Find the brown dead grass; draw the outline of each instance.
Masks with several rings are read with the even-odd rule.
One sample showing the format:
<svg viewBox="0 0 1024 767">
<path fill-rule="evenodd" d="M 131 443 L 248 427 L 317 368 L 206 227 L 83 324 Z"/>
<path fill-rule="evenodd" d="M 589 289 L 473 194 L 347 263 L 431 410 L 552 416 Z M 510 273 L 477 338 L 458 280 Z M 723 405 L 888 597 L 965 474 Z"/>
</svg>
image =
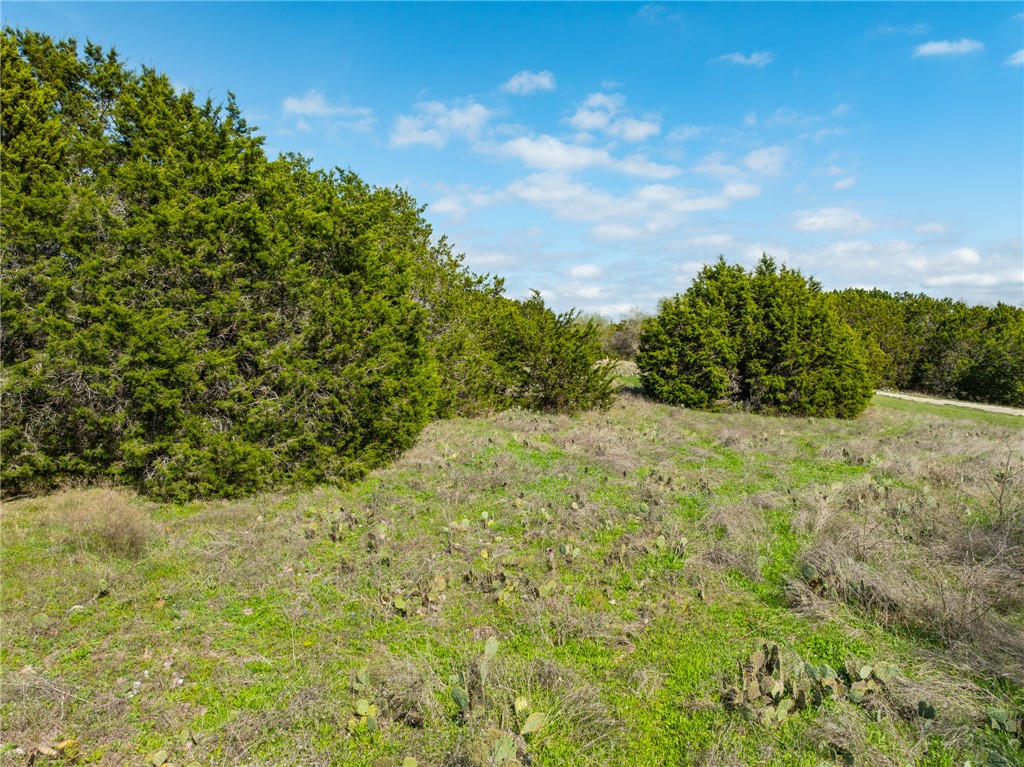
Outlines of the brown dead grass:
<svg viewBox="0 0 1024 767">
<path fill-rule="evenodd" d="M 64 490 L 52 498 L 44 520 L 62 534 L 63 542 L 75 551 L 86 551 L 137 560 L 145 553 L 147 544 L 155 534 L 155 528 L 145 510 L 138 505 L 130 502 L 126 492 L 108 488 Z"/>
</svg>

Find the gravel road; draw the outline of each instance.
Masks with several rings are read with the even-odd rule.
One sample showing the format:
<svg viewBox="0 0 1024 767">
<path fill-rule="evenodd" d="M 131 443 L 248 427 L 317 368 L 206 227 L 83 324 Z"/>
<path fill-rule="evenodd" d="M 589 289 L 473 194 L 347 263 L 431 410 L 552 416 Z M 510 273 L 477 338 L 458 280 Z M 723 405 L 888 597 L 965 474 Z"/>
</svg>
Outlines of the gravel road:
<svg viewBox="0 0 1024 767">
<path fill-rule="evenodd" d="M 943 406 L 951 406 L 971 408 L 1012 415 L 1024 416 L 1024 409 L 970 402 L 932 398 L 887 391 L 877 390 L 876 394 L 884 396 Z"/>
</svg>

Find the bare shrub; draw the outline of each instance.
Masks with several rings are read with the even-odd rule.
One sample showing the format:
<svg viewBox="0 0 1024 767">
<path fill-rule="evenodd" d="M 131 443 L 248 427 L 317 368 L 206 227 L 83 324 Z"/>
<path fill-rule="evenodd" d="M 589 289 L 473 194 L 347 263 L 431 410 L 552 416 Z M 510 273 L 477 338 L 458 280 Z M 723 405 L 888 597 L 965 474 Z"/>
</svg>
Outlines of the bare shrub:
<svg viewBox="0 0 1024 767">
<path fill-rule="evenodd" d="M 146 546 L 154 532 L 154 527 L 143 509 L 131 503 L 123 492 L 108 488 L 66 490 L 53 497 L 51 509 L 46 517 L 48 522 L 65 533 L 64 538 L 66 544 L 77 550 L 84 550 L 131 559 L 138 559 L 144 554 Z"/>
<path fill-rule="evenodd" d="M 375 682 L 387 716 L 392 720 L 413 727 L 421 728 L 439 720 L 444 714 L 435 691 L 442 685 L 442 681 L 428 661 L 420 658 L 399 657 L 389 652 L 377 656 L 371 666 L 371 677 Z"/>
</svg>

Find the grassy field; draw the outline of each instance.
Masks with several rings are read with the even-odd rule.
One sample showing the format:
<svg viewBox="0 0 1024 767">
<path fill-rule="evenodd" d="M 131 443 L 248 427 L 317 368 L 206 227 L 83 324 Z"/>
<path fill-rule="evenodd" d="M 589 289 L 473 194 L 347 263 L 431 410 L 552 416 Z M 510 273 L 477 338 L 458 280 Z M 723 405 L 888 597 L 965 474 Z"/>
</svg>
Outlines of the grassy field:
<svg viewBox="0 0 1024 767">
<path fill-rule="evenodd" d="M 3 504 L 2 524 L 2 683 L 0 764 L 83 763 L 117 764 L 450 766 L 577 765 L 1008 765 L 1024 763 L 1019 721 L 1024 717 L 1024 419 L 879 399 L 855 422 L 779 419 L 734 412 L 710 414 L 652 404 L 627 385 L 612 410 L 571 419 L 516 412 L 433 424 L 400 460 L 355 485 L 223 502 L 155 506 L 118 489 L 78 489 Z"/>
</svg>

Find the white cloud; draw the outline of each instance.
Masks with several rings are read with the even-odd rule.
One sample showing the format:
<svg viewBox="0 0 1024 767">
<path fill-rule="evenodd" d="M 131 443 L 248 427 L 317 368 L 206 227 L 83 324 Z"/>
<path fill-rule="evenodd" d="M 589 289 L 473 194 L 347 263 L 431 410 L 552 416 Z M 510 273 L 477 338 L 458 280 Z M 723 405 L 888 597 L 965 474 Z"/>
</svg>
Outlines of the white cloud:
<svg viewBox="0 0 1024 767">
<path fill-rule="evenodd" d="M 614 168 L 627 175 L 655 179 L 668 179 L 679 175 L 680 169 L 671 165 L 665 165 L 656 163 L 639 154 L 634 154 L 613 163 Z"/>
<path fill-rule="evenodd" d="M 467 210 L 462 201 L 456 197 L 444 197 L 435 201 L 429 205 L 429 210 L 433 213 L 448 215 L 458 218 L 462 217 L 466 214 Z"/>
<path fill-rule="evenodd" d="M 622 242 L 640 239 L 644 237 L 646 233 L 643 228 L 621 223 L 610 223 L 608 224 L 599 224 L 593 227 L 591 231 L 592 236 L 596 239 L 603 242 Z"/>
<path fill-rule="evenodd" d="M 574 180 L 565 174 L 556 172 L 540 172 L 514 182 L 505 190 L 509 197 L 549 210 L 558 218 L 592 225 L 591 235 L 602 241 L 619 241 L 646 238 L 674 230 L 682 224 L 686 214 L 703 211 L 725 209 L 732 203 L 732 199 L 724 194 L 705 194 L 666 184 L 651 184 L 638 187 L 623 196 L 616 196 L 603 189 L 587 185 Z"/>
<path fill-rule="evenodd" d="M 666 136 L 669 141 L 680 142 L 686 141 L 697 138 L 707 133 L 710 129 L 704 126 L 688 125 L 683 125 L 672 128 Z"/>
<path fill-rule="evenodd" d="M 620 94 L 594 93 L 589 96 L 583 104 L 569 120 L 570 125 L 582 131 L 597 131 L 632 142 L 639 142 L 658 134 L 661 127 L 655 118 L 640 120 L 627 115 L 622 115 L 625 100 Z"/>
<path fill-rule="evenodd" d="M 367 108 L 330 104 L 321 91 L 311 90 L 302 96 L 290 96 L 282 99 L 282 110 L 285 115 L 303 118 L 331 118 L 332 124 L 363 132 L 371 130 L 375 121 L 371 110 Z M 311 129 L 308 120 L 299 119 L 298 129 L 306 131 Z"/>
<path fill-rule="evenodd" d="M 915 227 L 915 231 L 920 234 L 931 234 L 940 235 L 948 233 L 948 228 L 943 224 L 936 222 L 929 222 Z"/>
<path fill-rule="evenodd" d="M 842 190 L 851 188 L 856 185 L 857 179 L 855 176 L 850 176 L 839 180 L 834 183 L 832 188 L 835 190 Z"/>
<path fill-rule="evenodd" d="M 704 235 L 691 238 L 683 242 L 683 245 L 695 247 L 706 247 L 710 246 L 719 247 L 733 243 L 735 239 L 732 235 L 720 234 L 713 234 L 711 235 Z"/>
<path fill-rule="evenodd" d="M 553 90 L 556 86 L 555 76 L 549 71 L 534 72 L 523 70 L 515 75 L 502 85 L 502 90 L 518 95 L 526 95 L 541 90 Z"/>
<path fill-rule="evenodd" d="M 390 145 L 394 147 L 405 147 L 416 144 L 425 144 L 439 148 L 445 146 L 448 137 L 435 127 L 428 127 L 423 119 L 403 115 L 399 115 L 396 120 L 391 132 Z"/>
<path fill-rule="evenodd" d="M 850 111 L 852 107 L 848 104 L 844 103 L 840 103 L 833 109 L 830 115 L 834 117 L 842 116 Z"/>
<path fill-rule="evenodd" d="M 543 135 L 536 138 L 523 136 L 504 143 L 499 151 L 503 154 L 520 160 L 530 167 L 550 171 L 577 171 L 611 164 L 611 157 L 606 150 L 568 144 L 551 136 Z"/>
<path fill-rule="evenodd" d="M 1004 62 L 1005 65 L 1010 66 L 1024 66 L 1024 49 L 1021 49 L 1007 58 Z"/>
<path fill-rule="evenodd" d="M 636 17 L 650 24 L 654 25 L 682 20 L 682 16 L 670 11 L 668 7 L 664 5 L 655 3 L 648 3 L 637 12 Z"/>
<path fill-rule="evenodd" d="M 919 35 L 927 33 L 930 28 L 927 24 L 919 23 L 914 25 L 904 26 L 885 25 L 879 26 L 876 30 L 876 34 L 881 35 L 893 35 L 897 34 L 904 35 Z"/>
<path fill-rule="evenodd" d="M 950 275 L 946 275 L 938 277 L 927 278 L 923 280 L 923 284 L 929 287 L 970 286 L 987 287 L 999 284 L 1003 281 L 999 276 L 989 273 L 966 273 L 968 274 Z"/>
<path fill-rule="evenodd" d="M 761 192 L 761 188 L 754 184 L 739 182 L 727 183 L 722 191 L 724 195 L 732 199 L 747 199 L 759 196 Z"/>
<path fill-rule="evenodd" d="M 949 254 L 962 263 L 975 264 L 980 263 L 981 259 L 979 254 L 973 248 L 962 247 L 954 250 Z"/>
<path fill-rule="evenodd" d="M 772 146 L 752 151 L 743 160 L 743 164 L 749 169 L 761 174 L 773 176 L 782 172 L 788 153 L 786 149 L 780 146 Z"/>
<path fill-rule="evenodd" d="M 417 113 L 411 116 L 401 115 L 396 118 L 391 134 L 390 143 L 391 147 L 405 147 L 416 144 L 424 144 L 439 148 L 445 146 L 451 137 L 459 136 L 472 140 L 476 140 L 492 115 L 491 111 L 482 105 L 472 102 L 462 106 L 450 107 L 439 102 L 425 102 L 417 105 Z"/>
<path fill-rule="evenodd" d="M 693 169 L 694 172 L 710 175 L 715 178 L 722 179 L 734 177 L 743 173 L 739 168 L 726 162 L 726 155 L 722 152 L 714 152 L 704 157 Z"/>
<path fill-rule="evenodd" d="M 767 51 L 759 51 L 746 55 L 738 52 L 722 55 L 711 61 L 721 61 L 734 64 L 746 66 L 754 66 L 760 68 L 764 68 L 774 60 L 774 53 Z"/>
<path fill-rule="evenodd" d="M 603 270 L 601 266 L 594 264 L 582 264 L 574 266 L 569 269 L 569 275 L 574 278 L 585 279 L 592 279 L 602 276 Z"/>
<path fill-rule="evenodd" d="M 604 295 L 605 291 L 600 286 L 590 285 L 582 286 L 572 291 L 576 295 L 582 298 L 597 298 Z"/>
<path fill-rule="evenodd" d="M 504 143 L 498 150 L 501 154 L 519 159 L 530 167 L 545 171 L 578 171 L 594 168 L 606 168 L 619 171 L 627 175 L 650 178 L 665 179 L 679 174 L 679 169 L 673 166 L 654 163 L 639 155 L 631 155 L 623 159 L 614 158 L 607 150 L 570 144 L 548 135 L 542 135 L 536 138 L 522 136 Z"/>
<path fill-rule="evenodd" d="M 872 223 L 858 212 L 848 208 L 830 207 L 820 209 L 816 211 L 797 211 L 795 215 L 799 217 L 796 223 L 796 228 L 801 231 L 811 232 L 818 231 L 864 231 L 872 228 Z"/>
<path fill-rule="evenodd" d="M 986 47 L 979 41 L 965 38 L 957 41 L 933 41 L 922 44 L 916 47 L 913 55 L 916 57 L 929 56 L 960 55 L 983 51 Z"/>
</svg>

